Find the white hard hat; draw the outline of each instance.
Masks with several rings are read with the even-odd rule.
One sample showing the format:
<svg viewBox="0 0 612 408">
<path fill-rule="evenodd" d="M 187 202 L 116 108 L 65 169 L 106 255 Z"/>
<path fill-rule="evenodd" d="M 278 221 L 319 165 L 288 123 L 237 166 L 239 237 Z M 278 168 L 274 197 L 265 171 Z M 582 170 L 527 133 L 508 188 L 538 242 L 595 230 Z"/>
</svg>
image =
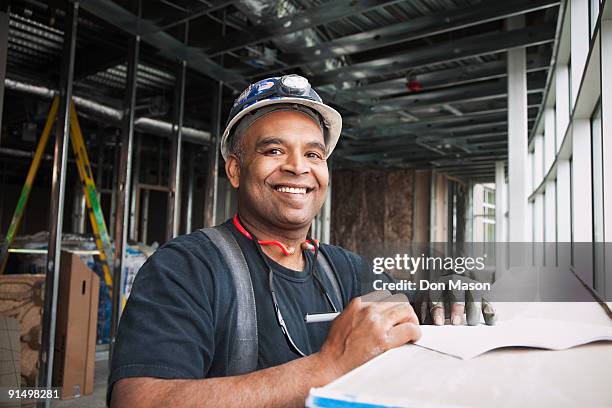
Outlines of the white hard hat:
<svg viewBox="0 0 612 408">
<path fill-rule="evenodd" d="M 306 78 L 293 74 L 280 77 L 274 77 L 261 80 L 247 87 L 234 102 L 220 143 L 221 153 L 225 161 L 229 156 L 229 140 L 238 122 L 246 115 L 260 108 L 276 104 L 296 104 L 310 108 L 321 116 L 324 133 L 326 152 L 326 157 L 329 157 L 336 145 L 340 136 L 342 127 L 342 119 L 340 114 L 333 108 L 323 103 L 320 97 L 312 88 Z"/>
</svg>

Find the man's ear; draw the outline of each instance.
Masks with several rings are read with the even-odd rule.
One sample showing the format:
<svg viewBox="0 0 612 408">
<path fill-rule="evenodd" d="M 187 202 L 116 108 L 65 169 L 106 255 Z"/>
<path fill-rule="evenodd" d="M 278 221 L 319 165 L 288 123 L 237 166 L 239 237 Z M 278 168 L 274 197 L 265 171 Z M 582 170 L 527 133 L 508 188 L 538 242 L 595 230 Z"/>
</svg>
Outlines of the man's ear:
<svg viewBox="0 0 612 408">
<path fill-rule="evenodd" d="M 226 174 L 233 188 L 239 188 L 240 170 L 240 161 L 235 155 L 231 154 L 228 158 L 225 163 L 225 168 Z"/>
</svg>

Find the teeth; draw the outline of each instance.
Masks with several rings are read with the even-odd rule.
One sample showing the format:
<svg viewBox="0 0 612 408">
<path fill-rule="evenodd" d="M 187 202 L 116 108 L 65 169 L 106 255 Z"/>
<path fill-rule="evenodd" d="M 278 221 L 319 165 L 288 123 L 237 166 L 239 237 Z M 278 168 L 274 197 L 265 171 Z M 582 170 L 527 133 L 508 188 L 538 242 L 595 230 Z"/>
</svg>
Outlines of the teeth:
<svg viewBox="0 0 612 408">
<path fill-rule="evenodd" d="M 297 194 L 306 194 L 307 190 L 306 188 L 297 188 L 281 186 L 276 188 L 277 191 L 286 193 Z"/>
</svg>

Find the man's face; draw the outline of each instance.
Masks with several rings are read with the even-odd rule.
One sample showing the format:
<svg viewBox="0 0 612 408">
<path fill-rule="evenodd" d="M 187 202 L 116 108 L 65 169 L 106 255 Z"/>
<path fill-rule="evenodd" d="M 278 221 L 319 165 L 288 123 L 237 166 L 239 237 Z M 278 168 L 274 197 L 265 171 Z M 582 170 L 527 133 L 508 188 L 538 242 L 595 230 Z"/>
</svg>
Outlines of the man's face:
<svg viewBox="0 0 612 408">
<path fill-rule="evenodd" d="M 243 155 L 241 164 L 235 156 L 230 156 L 226 164 L 226 171 L 234 188 L 239 188 L 239 201 L 241 212 L 246 211 L 259 219 L 281 228 L 302 227 L 309 225 L 320 209 L 324 201 L 329 179 L 325 153 L 324 137 L 320 128 L 310 117 L 298 111 L 274 111 L 255 121 L 246 131 L 242 140 Z"/>
</svg>

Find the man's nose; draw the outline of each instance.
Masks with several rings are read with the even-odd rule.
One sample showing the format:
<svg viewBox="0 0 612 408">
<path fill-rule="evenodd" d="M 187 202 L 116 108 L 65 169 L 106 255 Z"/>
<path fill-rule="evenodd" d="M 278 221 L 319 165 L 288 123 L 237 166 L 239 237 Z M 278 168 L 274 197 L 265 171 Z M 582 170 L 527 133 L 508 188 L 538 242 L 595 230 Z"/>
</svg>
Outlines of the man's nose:
<svg viewBox="0 0 612 408">
<path fill-rule="evenodd" d="M 310 172 L 310 167 L 308 162 L 302 154 L 298 153 L 293 153 L 287 156 L 287 160 L 285 162 L 282 166 L 282 170 L 297 175 L 308 173 Z"/>
</svg>

